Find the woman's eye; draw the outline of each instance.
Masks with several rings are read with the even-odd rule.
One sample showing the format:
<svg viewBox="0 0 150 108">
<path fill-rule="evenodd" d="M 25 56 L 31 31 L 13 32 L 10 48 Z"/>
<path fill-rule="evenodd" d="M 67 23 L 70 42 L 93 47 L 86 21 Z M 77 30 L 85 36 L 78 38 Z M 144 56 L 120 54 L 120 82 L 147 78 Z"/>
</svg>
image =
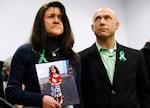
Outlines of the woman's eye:
<svg viewBox="0 0 150 108">
<path fill-rule="evenodd" d="M 53 18 L 55 16 L 48 16 L 48 18 Z"/>
</svg>

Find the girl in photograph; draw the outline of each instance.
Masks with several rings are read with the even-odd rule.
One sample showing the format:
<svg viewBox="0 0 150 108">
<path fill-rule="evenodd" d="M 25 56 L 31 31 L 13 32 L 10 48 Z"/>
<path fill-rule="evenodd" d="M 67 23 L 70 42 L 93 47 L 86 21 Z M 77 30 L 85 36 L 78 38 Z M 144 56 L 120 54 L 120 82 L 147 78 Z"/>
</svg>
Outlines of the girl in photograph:
<svg viewBox="0 0 150 108">
<path fill-rule="evenodd" d="M 63 103 L 63 96 L 61 90 L 60 85 L 62 82 L 62 78 L 60 74 L 59 69 L 54 65 L 52 65 L 49 69 L 49 82 L 51 86 L 51 96 L 55 98 L 55 100 L 61 104 Z"/>
</svg>

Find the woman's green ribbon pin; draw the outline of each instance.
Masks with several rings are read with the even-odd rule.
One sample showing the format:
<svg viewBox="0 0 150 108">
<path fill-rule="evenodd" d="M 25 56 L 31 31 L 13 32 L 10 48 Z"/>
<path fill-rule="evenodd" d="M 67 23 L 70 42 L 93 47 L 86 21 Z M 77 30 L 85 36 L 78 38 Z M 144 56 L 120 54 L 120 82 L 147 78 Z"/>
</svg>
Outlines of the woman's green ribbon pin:
<svg viewBox="0 0 150 108">
<path fill-rule="evenodd" d="M 41 55 L 40 53 L 40 57 L 38 63 L 42 63 L 42 61 L 47 62 L 48 62 L 44 56 L 45 54 L 45 49 L 43 49 Z"/>
<path fill-rule="evenodd" d="M 119 60 L 120 59 L 121 62 L 125 62 L 127 60 L 125 56 L 125 52 L 124 51 L 120 51 L 119 55 L 120 54 Z"/>
</svg>

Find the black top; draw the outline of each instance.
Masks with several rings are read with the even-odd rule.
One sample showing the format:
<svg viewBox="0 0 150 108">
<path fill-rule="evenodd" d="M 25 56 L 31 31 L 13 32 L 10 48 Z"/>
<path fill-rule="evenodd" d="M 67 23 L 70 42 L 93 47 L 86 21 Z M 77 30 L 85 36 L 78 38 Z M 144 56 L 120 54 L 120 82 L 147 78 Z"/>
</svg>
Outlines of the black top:
<svg viewBox="0 0 150 108">
<path fill-rule="evenodd" d="M 27 44 L 20 46 L 17 50 L 13 57 L 11 66 L 11 70 L 10 75 L 8 81 L 8 85 L 6 89 L 6 97 L 9 102 L 17 104 L 22 104 L 25 106 L 36 106 L 41 107 L 42 105 L 42 100 L 43 94 L 41 94 L 39 83 L 35 67 L 35 64 L 37 64 L 39 59 L 39 58 L 35 53 L 32 48 L 30 44 Z M 21 88 L 22 83 L 26 84 L 25 85 L 25 91 L 22 91 Z M 80 69 L 75 68 L 76 72 Z M 61 59 L 60 57 L 56 57 L 57 59 Z"/>
</svg>

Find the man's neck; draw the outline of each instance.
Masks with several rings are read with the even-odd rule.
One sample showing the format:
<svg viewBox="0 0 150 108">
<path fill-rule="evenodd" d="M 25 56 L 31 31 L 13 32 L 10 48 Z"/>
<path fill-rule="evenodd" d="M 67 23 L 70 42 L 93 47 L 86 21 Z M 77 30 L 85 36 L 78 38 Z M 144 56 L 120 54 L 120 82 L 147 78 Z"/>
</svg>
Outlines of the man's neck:
<svg viewBox="0 0 150 108">
<path fill-rule="evenodd" d="M 104 40 L 106 41 L 98 39 L 97 38 L 97 43 L 103 48 L 109 49 L 113 49 L 115 44 L 115 40 L 114 39 L 110 40 Z"/>
</svg>

